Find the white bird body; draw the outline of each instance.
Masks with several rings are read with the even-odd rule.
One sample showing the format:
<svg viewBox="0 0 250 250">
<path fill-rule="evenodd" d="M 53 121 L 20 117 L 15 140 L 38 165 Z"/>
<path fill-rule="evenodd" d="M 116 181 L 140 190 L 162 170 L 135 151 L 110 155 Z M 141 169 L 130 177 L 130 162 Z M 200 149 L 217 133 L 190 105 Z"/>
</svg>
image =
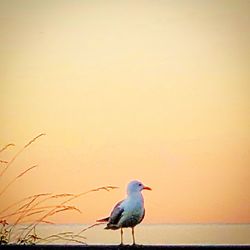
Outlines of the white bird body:
<svg viewBox="0 0 250 250">
<path fill-rule="evenodd" d="M 140 223 L 144 217 L 145 212 L 144 205 L 144 200 L 142 194 L 139 192 L 128 196 L 128 197 L 119 204 L 119 207 L 123 210 L 122 215 L 118 223 L 117 224 L 118 228 L 125 227 L 131 227 L 136 225 Z"/>
<path fill-rule="evenodd" d="M 116 205 L 113 209 L 109 217 L 97 221 L 100 222 L 108 222 L 105 229 L 110 229 L 114 230 L 121 229 L 121 244 L 123 244 L 123 233 L 122 228 L 132 227 L 133 243 L 135 245 L 134 231 L 134 227 L 142 221 L 144 217 L 145 213 L 144 204 L 144 200 L 141 191 L 144 189 L 151 190 L 151 188 L 144 186 L 141 182 L 137 181 L 133 181 L 128 184 L 127 193 L 128 194 L 126 198 L 118 203 Z"/>
</svg>

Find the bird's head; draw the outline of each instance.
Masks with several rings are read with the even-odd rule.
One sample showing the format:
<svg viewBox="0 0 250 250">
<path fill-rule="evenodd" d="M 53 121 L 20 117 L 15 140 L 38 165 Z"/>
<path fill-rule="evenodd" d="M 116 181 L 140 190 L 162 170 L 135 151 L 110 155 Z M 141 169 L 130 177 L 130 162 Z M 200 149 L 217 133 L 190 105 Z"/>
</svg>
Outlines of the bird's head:
<svg viewBox="0 0 250 250">
<path fill-rule="evenodd" d="M 142 183 L 139 181 L 135 180 L 133 181 L 132 181 L 128 184 L 127 191 L 128 194 L 139 192 L 141 192 L 143 190 L 152 190 L 151 188 L 146 186 Z"/>
</svg>

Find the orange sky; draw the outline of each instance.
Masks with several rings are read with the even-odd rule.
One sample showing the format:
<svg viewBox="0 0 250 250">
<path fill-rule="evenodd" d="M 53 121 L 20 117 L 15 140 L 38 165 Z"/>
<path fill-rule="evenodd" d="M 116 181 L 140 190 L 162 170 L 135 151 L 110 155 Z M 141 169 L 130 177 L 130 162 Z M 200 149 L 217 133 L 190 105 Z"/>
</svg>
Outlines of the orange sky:
<svg viewBox="0 0 250 250">
<path fill-rule="evenodd" d="M 47 134 L 21 155 L 0 181 L 1 187 L 22 170 L 36 163 L 40 166 L 14 184 L 0 199 L 0 209 L 13 201 L 32 194 L 44 192 L 62 193 L 67 192 L 79 193 L 102 185 L 115 185 L 121 188 L 108 193 L 104 192 L 96 193 L 81 198 L 74 203 L 84 212 L 80 215 L 73 212 L 55 217 L 56 222 L 92 222 L 97 218 L 107 215 L 115 202 L 123 198 L 127 182 L 133 179 L 139 179 L 153 188 L 153 192 L 144 192 L 147 211 L 145 223 L 243 222 L 250 222 L 250 132 L 250 73 L 249 69 L 250 53 L 250 2 L 246 0 L 178 1 L 147 0 L 143 1 L 59 0 L 50 1 L 16 0 L 0 2 L 1 25 L 0 48 L 0 79 L 1 120 L 0 141 L 1 147 L 13 141 L 17 146 L 1 155 L 1 159 L 7 160 L 30 139 L 42 132 Z"/>
</svg>

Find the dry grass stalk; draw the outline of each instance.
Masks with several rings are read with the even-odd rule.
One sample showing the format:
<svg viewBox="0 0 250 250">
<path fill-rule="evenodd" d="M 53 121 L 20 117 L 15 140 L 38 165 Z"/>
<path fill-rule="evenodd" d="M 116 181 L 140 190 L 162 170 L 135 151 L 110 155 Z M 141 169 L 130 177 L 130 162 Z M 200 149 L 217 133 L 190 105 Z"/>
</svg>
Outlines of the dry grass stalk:
<svg viewBox="0 0 250 250">
<path fill-rule="evenodd" d="M 45 220 L 41 220 L 40 223 L 42 223 L 54 225 L 56 223 L 49 221 Z"/>
<path fill-rule="evenodd" d="M 77 208 L 68 206 L 60 206 L 56 205 L 52 206 L 47 206 L 39 207 L 37 206 L 47 201 L 56 197 L 64 197 L 69 195 L 67 194 L 62 194 L 58 195 L 51 195 L 41 200 L 36 203 L 33 203 L 38 199 L 36 198 L 40 198 L 42 196 L 37 196 L 35 197 L 30 201 L 25 204 L 15 212 L 18 214 L 20 213 L 20 215 L 15 222 L 14 221 L 13 227 L 21 222 L 24 223 L 24 219 L 25 219 L 30 215 L 39 212 L 34 212 L 34 210 L 43 210 L 38 213 L 47 212 L 48 212 L 47 208 L 62 208 L 62 211 L 71 210 L 77 210 Z M 33 223 L 39 222 L 40 224 L 39 220 L 35 220 L 34 222 L 30 224 L 31 227 Z M 20 209 L 24 209 L 25 207 L 25 211 Z M 33 231 L 35 228 L 36 227 L 33 227 Z"/>
<path fill-rule="evenodd" d="M 15 160 L 24 150 L 34 142 L 40 137 L 45 135 L 47 134 L 42 133 L 40 134 L 39 135 L 35 137 L 25 145 L 22 149 L 18 151 L 6 165 L 5 167 L 0 174 L 0 177 L 3 176 L 3 175 Z M 15 144 L 9 144 L 7 145 L 3 148 L 1 152 L 7 148 L 11 145 L 11 146 Z"/>
<path fill-rule="evenodd" d="M 100 191 L 102 190 L 109 191 L 113 189 L 117 189 L 119 187 L 111 186 L 105 186 L 101 187 L 89 190 L 90 191 L 83 192 L 67 199 L 63 201 L 58 205 L 61 206 L 62 206 L 73 200 L 74 200 L 80 197 L 89 193 L 94 192 Z M 57 210 L 56 209 L 58 208 L 53 208 L 53 209 L 40 218 L 37 222 L 32 225 L 30 225 L 30 229 L 28 230 L 27 231 L 25 236 L 29 235 L 34 228 L 38 225 L 41 220 L 44 220 L 51 216 L 55 214 Z M 64 209 L 62 209 L 60 212 L 67 211 Z"/>
<path fill-rule="evenodd" d="M 9 161 L 1 160 L 0 159 L 0 163 L 2 163 L 7 164 L 8 162 Z"/>
<path fill-rule="evenodd" d="M 78 233 L 78 235 L 79 235 L 84 232 L 96 226 L 106 224 L 106 222 L 97 222 L 99 223 L 95 223 L 85 228 Z"/>
<path fill-rule="evenodd" d="M 46 210 L 37 210 L 39 211 L 30 212 L 25 215 L 25 219 L 26 218 L 35 214 L 39 214 L 44 212 Z"/>
<path fill-rule="evenodd" d="M 36 195 L 32 197 L 32 199 L 22 206 L 13 214 L 12 215 L 20 214 L 21 215 L 17 218 L 12 227 L 12 231 L 16 225 L 20 223 L 24 223 L 26 220 L 27 214 L 31 212 L 36 209 L 42 209 L 43 207 L 44 211 L 42 212 L 49 212 L 49 211 L 45 209 L 50 208 L 63 208 L 61 212 L 68 210 L 76 210 L 76 208 L 63 206 L 53 205 L 55 206 L 40 207 L 37 206 L 51 199 L 60 198 L 65 197 L 72 196 L 72 194 L 59 194 L 57 195 L 51 195 L 47 196 L 46 194 L 45 198 L 35 203 L 34 202 L 39 198 L 43 196 L 41 195 Z M 38 220 L 33 220 L 32 222 L 26 229 L 30 228 L 33 230 L 34 230 L 37 224 L 41 223 L 47 220 L 42 219 L 40 222 L 40 219 L 36 219 Z M 23 230 L 22 234 L 19 237 L 20 239 L 25 231 L 26 230 Z M 21 210 L 25 208 L 27 210 Z M 36 225 L 33 227 L 31 226 Z M 29 233 L 27 236 L 28 237 Z"/>
<path fill-rule="evenodd" d="M 72 232 L 62 232 L 57 234 L 51 235 L 38 241 L 37 243 L 44 242 L 48 243 L 60 240 L 74 242 L 82 244 L 87 244 L 83 241 L 86 240 L 86 237 L 80 235 L 76 235 Z"/>
<path fill-rule="evenodd" d="M 73 194 L 66 193 L 64 194 L 59 194 L 51 196 L 51 198 L 62 198 L 71 196 L 71 197 L 75 195 Z"/>
<path fill-rule="evenodd" d="M 24 147 L 25 148 L 26 148 L 38 139 L 39 137 L 47 135 L 44 133 L 42 133 L 40 134 L 39 135 L 35 137 L 27 143 Z"/>
<path fill-rule="evenodd" d="M 14 179 L 7 184 L 0 193 L 0 197 L 14 182 L 28 172 L 33 169 L 37 167 L 37 165 L 36 165 L 34 166 L 33 166 L 27 169 L 14 178 Z"/>
<path fill-rule="evenodd" d="M 51 193 L 48 193 L 44 194 L 40 194 L 29 197 L 32 199 L 26 203 L 19 208 L 18 209 L 17 211 L 19 211 L 23 209 L 28 207 L 38 199 L 41 197 L 45 196 L 49 197 L 47 196 L 51 195 Z M 45 199 L 47 199 L 46 197 Z"/>
<path fill-rule="evenodd" d="M 37 167 L 37 165 L 35 165 L 27 169 L 18 175 L 16 178 L 17 179 L 21 177 L 29 171 L 32 170 L 32 169 Z"/>
<path fill-rule="evenodd" d="M 25 214 L 25 217 L 27 217 L 33 214 L 40 213 L 41 213 L 42 210 L 44 212 L 49 210 L 47 209 L 58 208 L 65 209 L 67 208 L 72 210 L 73 208 L 73 206 L 65 206 L 55 205 L 52 205 L 48 206 L 44 206 L 38 207 L 22 210 L 18 210 L 9 214 L 5 215 L 0 217 L 0 221 L 4 219 L 6 219 L 16 216 L 14 215 Z M 77 209 L 80 214 L 81 212 L 81 211 L 75 207 L 74 208 L 76 211 Z M 39 210 L 40 210 L 40 212 L 36 211 Z"/>
<path fill-rule="evenodd" d="M 103 190 L 108 191 L 118 188 L 113 186 L 105 186 L 93 189 L 77 194 L 64 193 L 60 194 L 43 193 L 27 197 L 15 202 L 0 212 L 0 223 L 5 227 L 6 239 L 8 244 L 11 240 L 11 236 L 16 225 L 22 223 L 29 222 L 29 225 L 17 231 L 20 232 L 18 239 L 16 243 L 23 244 L 33 244 L 39 242 L 61 240 L 85 244 L 84 240 L 87 239 L 79 234 L 93 227 L 103 223 L 97 223 L 84 229 L 80 233 L 76 234 L 72 232 L 67 232 L 51 235 L 44 239 L 37 236 L 36 231 L 36 226 L 41 223 L 50 224 L 55 224 L 47 218 L 49 218 L 56 214 L 68 211 L 75 211 L 81 213 L 81 212 L 77 207 L 70 205 L 65 205 L 68 203 L 76 199 L 89 193 Z M 41 133 L 26 144 L 13 156 L 9 162 L 1 160 L 1 163 L 5 163 L 6 165 L 0 174 L 0 179 L 18 156 L 27 148 L 39 138 L 46 134 Z M 17 180 L 38 166 L 35 165 L 25 170 L 18 175 L 4 187 L 4 189 L 0 192 L 0 196 Z M 47 205 L 46 203 L 56 199 L 60 201 L 55 205 Z M 2 152 L 15 144 L 8 144 L 0 150 Z M 7 219 L 12 219 L 17 217 L 12 225 L 8 225 Z M 31 220 L 30 217 L 37 216 L 38 214 L 38 218 Z M 16 210 L 7 214 L 5 213 L 16 208 Z"/>
<path fill-rule="evenodd" d="M 4 147 L 0 149 L 0 153 L 4 151 L 8 148 L 12 146 L 15 146 L 15 144 L 11 143 L 4 146 Z"/>
<path fill-rule="evenodd" d="M 4 214 L 5 212 L 18 205 L 22 203 L 27 200 L 33 199 L 34 198 L 38 198 L 38 197 L 51 195 L 51 193 L 41 193 L 43 194 L 38 194 L 27 197 L 24 198 L 18 201 L 13 203 L 1 211 L 0 210 L 0 215 Z M 19 210 L 23 208 L 22 207 L 20 208 L 19 209 Z M 0 216 L 1 219 L 3 217 L 1 216 Z M 24 207 L 26 205 L 25 203 Z"/>
<path fill-rule="evenodd" d="M 36 209 L 46 208 L 59 208 L 64 207 L 65 209 L 65 206 L 56 205 L 43 207 L 39 206 L 40 205 L 43 203 L 52 199 L 65 197 L 72 196 L 72 194 L 60 194 L 56 195 L 50 195 L 41 200 L 37 201 L 39 202 L 34 203 L 37 199 L 38 198 L 42 197 L 40 196 L 34 197 L 33 199 L 25 204 L 20 208 L 17 210 L 19 211 L 24 208 L 27 210 L 20 216 L 19 221 L 25 216 L 26 212 L 29 212 Z M 30 207 L 29 209 L 26 208 Z"/>
</svg>

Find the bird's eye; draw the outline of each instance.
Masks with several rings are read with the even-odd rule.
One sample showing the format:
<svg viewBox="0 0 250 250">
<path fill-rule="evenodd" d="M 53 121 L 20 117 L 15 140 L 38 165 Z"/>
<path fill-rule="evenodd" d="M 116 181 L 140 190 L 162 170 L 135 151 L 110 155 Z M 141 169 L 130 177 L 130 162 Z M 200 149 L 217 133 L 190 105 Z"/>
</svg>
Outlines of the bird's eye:
<svg viewBox="0 0 250 250">
<path fill-rule="evenodd" d="M 142 186 L 141 182 L 140 184 L 139 182 L 139 186 Z"/>
</svg>

